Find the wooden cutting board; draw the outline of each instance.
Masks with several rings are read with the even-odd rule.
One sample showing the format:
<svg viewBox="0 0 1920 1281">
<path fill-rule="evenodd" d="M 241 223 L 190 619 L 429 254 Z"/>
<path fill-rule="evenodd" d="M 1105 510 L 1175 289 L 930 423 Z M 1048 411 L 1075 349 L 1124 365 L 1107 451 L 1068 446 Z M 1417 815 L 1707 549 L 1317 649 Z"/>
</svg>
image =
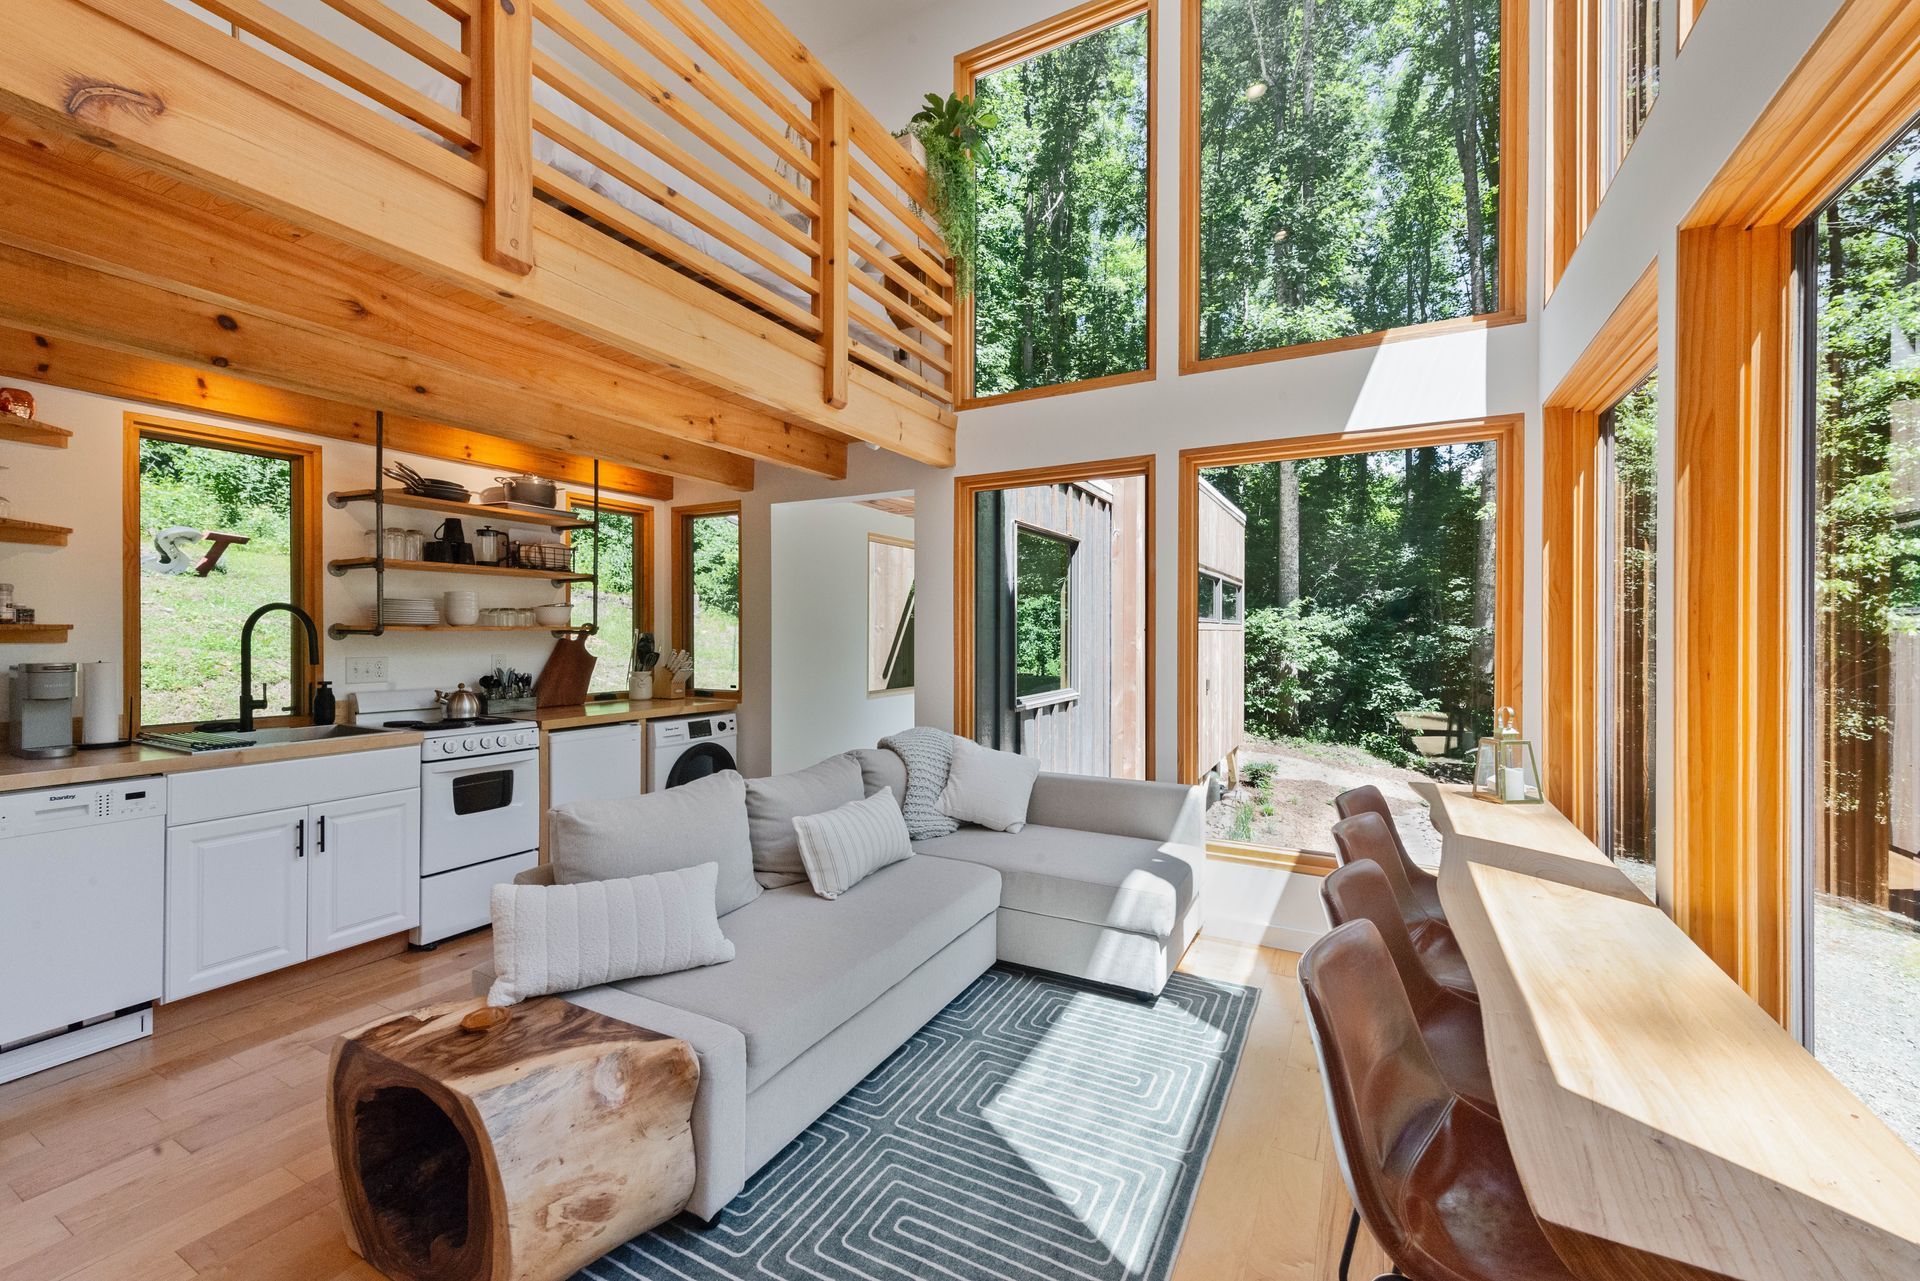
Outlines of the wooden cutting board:
<svg viewBox="0 0 1920 1281">
<path fill-rule="evenodd" d="M 569 635 L 559 639 L 535 681 L 533 689 L 537 707 L 544 708 L 580 705 L 586 700 L 597 658 L 589 652 L 583 635 Z"/>
</svg>

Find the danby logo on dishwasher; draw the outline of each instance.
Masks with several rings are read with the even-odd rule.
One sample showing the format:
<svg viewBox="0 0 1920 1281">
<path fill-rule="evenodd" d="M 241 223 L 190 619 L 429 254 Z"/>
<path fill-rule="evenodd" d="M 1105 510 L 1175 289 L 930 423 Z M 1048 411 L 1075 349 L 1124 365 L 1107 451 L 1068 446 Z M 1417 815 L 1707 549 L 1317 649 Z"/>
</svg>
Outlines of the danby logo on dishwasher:
<svg viewBox="0 0 1920 1281">
<path fill-rule="evenodd" d="M 60 801 L 78 799 L 79 793 L 64 793 L 62 794 L 51 794 L 48 799 L 51 801 Z"/>
</svg>

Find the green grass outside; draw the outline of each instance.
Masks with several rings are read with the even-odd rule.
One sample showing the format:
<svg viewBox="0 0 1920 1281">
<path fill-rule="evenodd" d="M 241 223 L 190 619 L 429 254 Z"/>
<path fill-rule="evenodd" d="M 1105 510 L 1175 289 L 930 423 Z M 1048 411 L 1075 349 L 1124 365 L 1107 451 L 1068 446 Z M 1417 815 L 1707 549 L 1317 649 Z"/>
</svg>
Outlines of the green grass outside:
<svg viewBox="0 0 1920 1281">
<path fill-rule="evenodd" d="M 289 599 L 291 567 L 287 552 L 237 545 L 229 548 L 215 573 L 208 576 L 158 574 L 143 566 L 141 578 L 141 624 L 140 717 L 147 726 L 235 718 L 239 711 L 240 633 L 246 617 L 261 604 Z M 253 682 L 270 681 L 268 717 L 291 702 L 291 618 L 282 612 L 263 618 L 255 633 Z"/>
</svg>

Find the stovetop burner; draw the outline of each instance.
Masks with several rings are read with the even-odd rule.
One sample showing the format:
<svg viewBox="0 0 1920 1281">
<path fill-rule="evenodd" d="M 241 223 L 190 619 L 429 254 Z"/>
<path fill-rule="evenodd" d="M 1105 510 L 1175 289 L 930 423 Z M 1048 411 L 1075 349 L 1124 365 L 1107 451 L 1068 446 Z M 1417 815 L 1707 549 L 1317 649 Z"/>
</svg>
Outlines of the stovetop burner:
<svg viewBox="0 0 1920 1281">
<path fill-rule="evenodd" d="M 432 732 L 447 731 L 459 731 L 472 728 L 515 724 L 512 718 L 496 716 L 481 716 L 461 719 L 417 720 L 391 721 L 383 723 L 390 728 L 416 730 Z"/>
</svg>

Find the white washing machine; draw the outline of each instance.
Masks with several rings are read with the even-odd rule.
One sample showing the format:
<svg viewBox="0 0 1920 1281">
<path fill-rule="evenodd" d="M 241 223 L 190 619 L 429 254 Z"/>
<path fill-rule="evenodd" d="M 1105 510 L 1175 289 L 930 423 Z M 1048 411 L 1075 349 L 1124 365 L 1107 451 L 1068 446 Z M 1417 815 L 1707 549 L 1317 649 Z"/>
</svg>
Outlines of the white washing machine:
<svg viewBox="0 0 1920 1281">
<path fill-rule="evenodd" d="M 696 716 L 653 720 L 647 723 L 648 766 L 646 791 L 660 791 L 728 770 L 736 769 L 737 717 L 733 711 Z"/>
</svg>

